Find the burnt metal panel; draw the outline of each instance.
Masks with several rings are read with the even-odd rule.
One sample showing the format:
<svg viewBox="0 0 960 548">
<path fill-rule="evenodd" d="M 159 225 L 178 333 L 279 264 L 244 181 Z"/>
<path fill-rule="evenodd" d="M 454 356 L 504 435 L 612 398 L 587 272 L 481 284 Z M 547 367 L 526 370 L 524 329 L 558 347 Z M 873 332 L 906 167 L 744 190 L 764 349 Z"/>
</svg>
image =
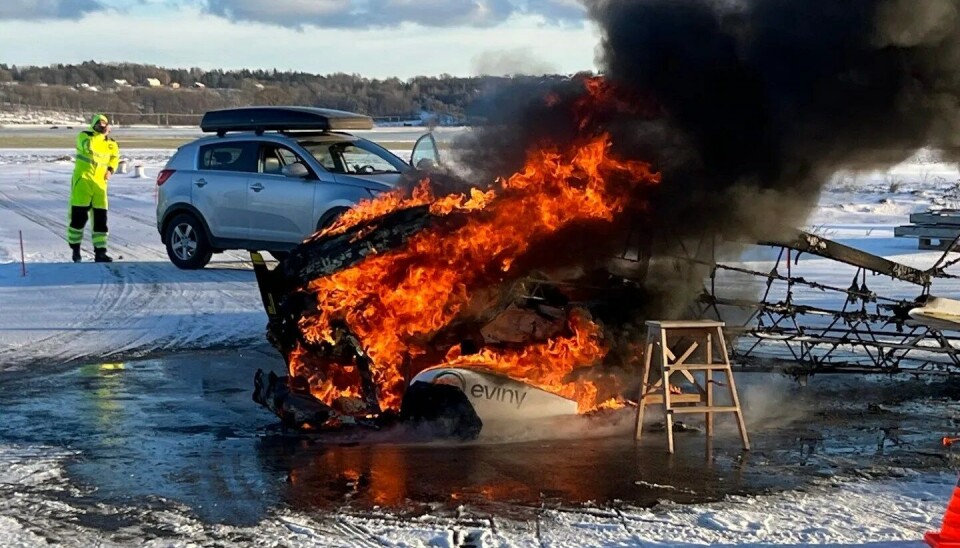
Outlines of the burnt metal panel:
<svg viewBox="0 0 960 548">
<path fill-rule="evenodd" d="M 931 284 L 931 274 L 927 272 L 898 263 L 839 243 L 801 230 L 794 239 L 772 240 L 760 243 L 764 245 L 780 246 L 834 260 L 880 274 L 890 276 L 896 279 L 926 287 Z"/>
</svg>

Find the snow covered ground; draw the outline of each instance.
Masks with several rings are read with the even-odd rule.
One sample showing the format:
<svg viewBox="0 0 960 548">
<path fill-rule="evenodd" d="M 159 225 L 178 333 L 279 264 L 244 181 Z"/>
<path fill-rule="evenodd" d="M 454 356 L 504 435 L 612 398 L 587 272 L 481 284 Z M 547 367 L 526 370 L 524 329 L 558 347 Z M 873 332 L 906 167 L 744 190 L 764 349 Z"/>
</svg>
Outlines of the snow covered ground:
<svg viewBox="0 0 960 548">
<path fill-rule="evenodd" d="M 670 486 L 664 486 L 664 501 L 655 507 L 524 508 L 521 517 L 492 515 L 465 508 L 454 515 L 440 511 L 410 518 L 386 512 L 317 514 L 279 508 L 255 526 L 230 526 L 202 521 L 188 508 L 169 501 L 132 501 L 130 505 L 83 504 L 83 490 L 70 482 L 62 463 L 77 456 L 61 448 L 14 444 L 0 449 L 0 546 L 31 546 L 40 544 L 176 546 L 226 544 L 281 546 L 555 546 L 828 545 L 919 546 L 923 531 L 936 529 L 956 479 L 953 473 L 901 471 L 900 477 L 823 479 L 802 490 L 751 497 L 732 496 L 718 503 L 684 506 L 670 503 Z M 68 150 L 0 150 L 0 371 L 11 373 L 74 361 L 110 361 L 183 350 L 263 344 L 265 319 L 248 256 L 237 251 L 218 255 L 206 270 L 183 272 L 169 264 L 155 226 L 153 177 L 171 152 L 159 150 L 126 150 L 124 155 L 147 166 L 147 179 L 120 174 L 111 181 L 110 251 L 123 259 L 112 265 L 72 264 L 64 239 L 69 178 L 72 167 Z M 955 167 L 924 155 L 887 173 L 838 176 L 826 189 L 808 228 L 826 236 L 919 267 L 931 266 L 940 253 L 917 251 L 915 240 L 893 239 L 892 230 L 912 211 L 960 205 L 960 175 Z M 802 263 L 838 286 L 849 286 L 849 273 L 826 262 L 806 257 Z M 960 295 L 960 284 L 935 285 L 934 294 Z M 120 516 L 120 527 L 98 527 L 98 517 Z M 26 276 L 21 271 L 20 234 L 23 239 Z M 91 258 L 88 235 L 84 243 L 87 261 Z"/>
<path fill-rule="evenodd" d="M 0 110 L 0 126 L 9 125 L 15 126 L 32 125 L 66 125 L 80 123 L 83 121 L 83 116 L 75 112 L 66 112 L 51 110 L 37 110 L 25 108 Z"/>
<path fill-rule="evenodd" d="M 123 258 L 109 267 L 92 263 L 89 222 L 83 246 L 87 263 L 72 264 L 65 239 L 69 178 L 73 167 L 67 151 L 0 151 L 0 302 L 5 313 L 0 316 L 0 368 L 20 367 L 28 364 L 61 363 L 77 359 L 95 360 L 167 351 L 262 342 L 266 319 L 246 253 L 232 252 L 217 255 L 209 268 L 196 272 L 179 271 L 169 261 L 156 229 L 154 176 L 170 154 L 165 151 L 124 151 L 133 162 L 143 162 L 150 177 L 142 179 L 120 174 L 110 182 L 109 252 Z M 20 242 L 22 233 L 27 275 L 22 277 Z"/>
</svg>

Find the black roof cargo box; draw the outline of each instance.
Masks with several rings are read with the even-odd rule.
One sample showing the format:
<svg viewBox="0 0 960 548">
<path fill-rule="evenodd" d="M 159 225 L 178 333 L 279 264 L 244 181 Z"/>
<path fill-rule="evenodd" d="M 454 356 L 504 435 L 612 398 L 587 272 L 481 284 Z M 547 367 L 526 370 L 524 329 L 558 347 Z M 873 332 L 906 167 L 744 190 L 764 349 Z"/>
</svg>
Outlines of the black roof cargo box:
<svg viewBox="0 0 960 548">
<path fill-rule="evenodd" d="M 202 132 L 215 132 L 221 135 L 231 131 L 255 131 L 259 132 L 271 130 L 278 131 L 307 130 L 314 131 L 347 130 L 367 130 L 373 128 L 373 120 L 369 116 L 338 110 L 309 107 L 285 106 L 255 106 L 211 111 L 204 114 L 200 124 Z"/>
</svg>

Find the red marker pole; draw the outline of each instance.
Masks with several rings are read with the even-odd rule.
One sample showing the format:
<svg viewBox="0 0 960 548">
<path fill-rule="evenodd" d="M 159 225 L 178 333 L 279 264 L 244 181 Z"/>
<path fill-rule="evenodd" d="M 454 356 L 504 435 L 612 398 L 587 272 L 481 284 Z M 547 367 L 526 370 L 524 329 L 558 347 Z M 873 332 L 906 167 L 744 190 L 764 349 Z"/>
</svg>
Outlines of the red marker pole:
<svg viewBox="0 0 960 548">
<path fill-rule="evenodd" d="M 22 230 L 20 230 L 19 233 L 21 256 L 22 273 L 22 277 L 26 277 L 26 270 L 25 263 L 24 248 Z"/>
</svg>

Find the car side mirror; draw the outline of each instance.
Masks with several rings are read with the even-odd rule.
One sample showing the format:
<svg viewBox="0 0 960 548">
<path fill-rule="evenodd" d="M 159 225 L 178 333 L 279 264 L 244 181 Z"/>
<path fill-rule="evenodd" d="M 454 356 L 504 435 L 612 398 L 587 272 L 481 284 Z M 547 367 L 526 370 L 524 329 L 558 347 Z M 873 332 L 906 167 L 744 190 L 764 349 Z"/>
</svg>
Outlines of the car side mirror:
<svg viewBox="0 0 960 548">
<path fill-rule="evenodd" d="M 309 174 L 308 168 L 299 162 L 295 162 L 295 163 L 283 166 L 281 170 L 281 174 L 287 177 L 296 178 L 306 178 Z"/>
</svg>

